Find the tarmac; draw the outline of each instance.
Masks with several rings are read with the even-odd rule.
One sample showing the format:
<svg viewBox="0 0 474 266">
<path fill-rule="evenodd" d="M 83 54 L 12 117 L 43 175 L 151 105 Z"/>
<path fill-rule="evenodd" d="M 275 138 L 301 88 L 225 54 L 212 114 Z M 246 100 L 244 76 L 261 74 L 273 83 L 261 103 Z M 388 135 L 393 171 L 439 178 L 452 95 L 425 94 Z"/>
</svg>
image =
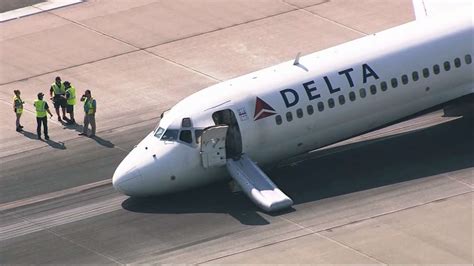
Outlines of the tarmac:
<svg viewBox="0 0 474 266">
<path fill-rule="evenodd" d="M 220 183 L 184 193 L 145 199 L 131 199 L 116 192 L 111 185 L 111 177 L 117 165 L 140 140 L 155 127 L 161 113 L 189 94 L 216 83 L 294 58 L 298 52 L 310 53 L 411 21 L 414 17 L 410 0 L 391 1 L 357 0 L 281 0 L 190 1 L 123 0 L 119 1 L 89 1 L 0 23 L 0 111 L 5 114 L 0 119 L 0 264 L 205 263 L 237 263 L 422 264 L 473 264 L 473 232 L 474 130 L 470 119 L 443 117 L 441 112 L 435 112 L 319 150 L 268 172 L 280 188 L 296 202 L 292 210 L 280 213 L 268 214 L 257 209 L 245 195 L 230 193 L 226 184 Z M 97 117 L 98 137 L 94 139 L 77 136 L 82 128 L 63 125 L 54 118 L 49 120 L 51 141 L 36 141 L 36 124 L 32 104 L 39 90 L 48 95 L 49 87 L 57 75 L 72 83 L 80 94 L 89 88 L 98 103 Z M 26 104 L 22 122 L 25 127 L 23 135 L 15 132 L 12 106 L 13 89 L 20 89 Z M 80 103 L 76 108 L 76 120 L 80 123 L 83 113 Z"/>
</svg>

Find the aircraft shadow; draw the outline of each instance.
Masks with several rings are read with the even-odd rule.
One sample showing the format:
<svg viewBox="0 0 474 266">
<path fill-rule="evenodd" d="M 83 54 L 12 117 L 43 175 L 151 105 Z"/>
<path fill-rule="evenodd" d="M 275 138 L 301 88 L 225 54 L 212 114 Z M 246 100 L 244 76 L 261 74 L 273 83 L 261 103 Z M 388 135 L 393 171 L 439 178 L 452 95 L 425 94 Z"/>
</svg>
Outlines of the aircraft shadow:
<svg viewBox="0 0 474 266">
<path fill-rule="evenodd" d="M 220 182 L 204 187 L 195 189 L 190 191 L 177 193 L 158 197 L 134 198 L 129 198 L 122 203 L 122 207 L 127 210 L 134 212 L 145 213 L 228 213 L 243 224 L 250 225 L 265 225 L 270 223 L 257 213 L 258 209 L 243 193 L 232 193 L 229 189 L 226 182 Z"/>
<path fill-rule="evenodd" d="M 317 201 L 322 199 L 421 178 L 468 168 L 474 166 L 474 131 L 472 119 L 463 118 L 430 127 L 380 139 L 376 141 L 371 140 L 347 145 L 350 149 L 346 149 L 314 159 L 309 159 L 294 166 L 286 166 L 266 171 L 279 188 L 294 200 L 295 205 L 307 202 Z M 260 210 L 242 193 L 230 193 L 226 183 L 222 182 L 205 187 L 166 196 L 143 198 L 129 198 L 122 203 L 123 208 L 132 212 L 147 213 L 229 213 L 243 224 L 252 225 L 264 225 L 270 223 L 259 214 Z M 269 213 L 273 216 L 277 216 L 282 213 Z M 340 146 L 333 149 L 341 149 Z"/>
</svg>

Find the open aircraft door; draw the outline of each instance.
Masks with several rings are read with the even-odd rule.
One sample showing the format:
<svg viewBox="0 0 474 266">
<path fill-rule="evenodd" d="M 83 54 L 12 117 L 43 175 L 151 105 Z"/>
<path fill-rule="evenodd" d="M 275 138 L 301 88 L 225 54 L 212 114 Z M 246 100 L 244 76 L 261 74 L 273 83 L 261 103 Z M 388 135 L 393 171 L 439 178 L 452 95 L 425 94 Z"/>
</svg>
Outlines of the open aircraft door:
<svg viewBox="0 0 474 266">
<path fill-rule="evenodd" d="M 226 165 L 226 137 L 228 126 L 226 125 L 220 125 L 205 129 L 202 134 L 201 139 L 201 153 L 202 163 L 204 168 L 217 167 Z"/>
</svg>

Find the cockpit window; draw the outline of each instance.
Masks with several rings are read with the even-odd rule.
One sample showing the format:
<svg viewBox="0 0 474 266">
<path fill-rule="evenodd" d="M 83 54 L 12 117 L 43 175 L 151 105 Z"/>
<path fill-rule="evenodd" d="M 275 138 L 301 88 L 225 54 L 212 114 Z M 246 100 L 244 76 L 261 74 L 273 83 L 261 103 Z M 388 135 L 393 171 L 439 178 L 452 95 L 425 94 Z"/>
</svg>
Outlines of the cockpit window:
<svg viewBox="0 0 474 266">
<path fill-rule="evenodd" d="M 154 135 L 159 139 L 160 139 L 165 131 L 162 127 L 158 127 L 158 129 L 156 130 Z"/>
<path fill-rule="evenodd" d="M 179 130 L 169 129 L 167 129 L 164 133 L 161 138 L 162 141 L 173 141 L 177 140 L 178 136 Z"/>
<path fill-rule="evenodd" d="M 187 143 L 191 144 L 192 142 L 192 137 L 191 130 L 183 130 L 181 132 L 180 131 L 179 140 L 184 142 Z"/>
<path fill-rule="evenodd" d="M 183 118 L 182 120 L 181 127 L 192 127 L 192 122 L 190 118 Z"/>
</svg>

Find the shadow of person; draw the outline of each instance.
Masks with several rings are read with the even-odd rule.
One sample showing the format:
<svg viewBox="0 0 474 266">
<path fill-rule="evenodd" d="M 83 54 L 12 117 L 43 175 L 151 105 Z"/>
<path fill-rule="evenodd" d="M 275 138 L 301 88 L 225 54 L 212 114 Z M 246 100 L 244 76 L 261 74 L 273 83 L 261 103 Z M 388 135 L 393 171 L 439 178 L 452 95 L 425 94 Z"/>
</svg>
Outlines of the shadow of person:
<svg viewBox="0 0 474 266">
<path fill-rule="evenodd" d="M 40 141 L 47 143 L 47 144 L 53 148 L 58 149 L 65 150 L 66 148 L 64 142 L 56 142 L 50 139 L 50 140 L 41 139 Z M 24 131 L 20 132 L 21 134 L 30 139 L 38 140 L 37 136 L 38 135 L 31 132 L 23 130 Z"/>
<path fill-rule="evenodd" d="M 89 137 L 94 140 L 99 144 L 105 147 L 109 148 L 113 148 L 116 146 L 111 142 L 109 141 L 95 135 L 96 136 Z"/>
<path fill-rule="evenodd" d="M 63 129 L 67 129 L 74 130 L 78 132 L 82 132 L 83 128 L 83 126 L 76 123 L 75 124 L 65 123 L 63 125 Z"/>
<path fill-rule="evenodd" d="M 50 147 L 57 149 L 65 150 L 66 148 L 65 144 L 63 143 L 65 142 L 56 142 L 50 139 L 48 140 L 41 140 L 47 143 Z"/>
<path fill-rule="evenodd" d="M 74 129 L 78 132 L 82 133 L 84 129 L 83 125 L 76 124 L 75 126 L 74 124 Z"/>
<path fill-rule="evenodd" d="M 35 139 L 35 140 L 37 139 L 37 135 L 31 132 L 23 130 L 24 131 L 20 132 L 21 134 L 30 139 Z"/>
</svg>

